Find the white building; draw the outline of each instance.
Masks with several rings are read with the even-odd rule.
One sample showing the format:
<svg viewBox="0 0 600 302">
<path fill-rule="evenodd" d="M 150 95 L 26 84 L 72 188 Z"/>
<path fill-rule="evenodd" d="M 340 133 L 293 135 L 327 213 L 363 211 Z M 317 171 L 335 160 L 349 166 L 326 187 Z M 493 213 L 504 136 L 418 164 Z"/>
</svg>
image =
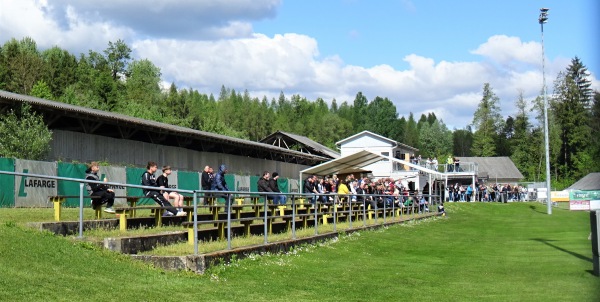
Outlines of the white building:
<svg viewBox="0 0 600 302">
<path fill-rule="evenodd" d="M 336 144 L 340 150 L 341 156 L 342 157 L 356 153 L 362 150 L 366 150 L 383 155 L 391 160 L 383 160 L 365 167 L 366 170 L 371 170 L 374 178 L 381 178 L 390 177 L 394 178 L 405 177 L 413 177 L 418 175 L 418 171 L 413 171 L 401 164 L 395 163 L 390 159 L 394 157 L 406 161 L 410 161 L 410 156 L 418 152 L 418 149 L 398 142 L 396 141 L 368 131 L 364 131 L 339 141 Z"/>
</svg>

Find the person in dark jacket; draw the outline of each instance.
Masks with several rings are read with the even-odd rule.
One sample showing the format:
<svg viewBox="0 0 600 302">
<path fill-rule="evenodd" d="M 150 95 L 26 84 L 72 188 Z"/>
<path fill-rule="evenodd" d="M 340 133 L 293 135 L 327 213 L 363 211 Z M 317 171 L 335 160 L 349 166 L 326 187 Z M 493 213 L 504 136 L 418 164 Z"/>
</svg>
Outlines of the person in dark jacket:
<svg viewBox="0 0 600 302">
<path fill-rule="evenodd" d="M 279 175 L 277 172 L 273 172 L 269 181 L 269 186 L 274 193 L 281 193 L 281 191 L 279 188 L 278 181 Z M 283 205 L 286 204 L 286 199 L 287 199 L 285 195 L 276 195 L 276 197 L 278 197 L 279 204 Z"/>
<path fill-rule="evenodd" d="M 202 190 L 207 191 L 211 190 L 214 179 L 213 169 L 209 166 L 205 166 L 205 167 L 201 175 L 201 184 Z M 208 192 L 205 196 L 204 201 L 204 205 L 208 205 L 208 199 L 210 198 L 210 194 Z"/>
<path fill-rule="evenodd" d="M 315 175 L 311 175 L 304 181 L 303 192 L 301 193 L 308 194 L 315 194 L 311 197 L 307 197 L 310 198 L 310 203 L 314 204 L 316 201 L 317 196 L 318 192 L 316 188 L 316 177 Z"/>
<path fill-rule="evenodd" d="M 225 174 L 228 172 L 227 167 L 225 164 L 221 164 L 217 173 L 216 174 L 212 183 L 211 190 L 216 191 L 230 191 L 225 180 Z M 223 195 L 218 195 L 215 197 L 220 197 L 225 199 L 226 201 L 225 206 L 226 204 L 226 209 L 228 210 L 232 200 L 231 199 L 231 195 L 229 194 L 221 194 Z"/>
<path fill-rule="evenodd" d="M 159 189 L 148 189 L 144 188 L 143 191 L 144 196 L 152 199 L 158 204 L 166 210 L 164 215 L 169 216 L 175 216 L 179 214 L 180 216 L 184 216 L 185 212 L 178 212 L 164 197 L 161 193 Z M 141 184 L 144 186 L 158 187 L 157 185 L 156 178 L 154 174 L 157 169 L 157 163 L 150 161 L 147 165 L 147 171 L 142 174 L 141 179 Z"/>
<path fill-rule="evenodd" d="M 100 198 L 92 198 L 92 208 L 95 209 L 103 204 L 107 204 L 105 212 L 110 213 L 115 213 L 113 207 L 115 195 L 114 191 L 104 184 L 91 183 L 87 183 L 87 191 L 90 196 L 97 196 Z M 100 181 L 99 177 L 97 174 L 99 170 L 99 164 L 96 162 L 91 162 L 86 171 L 86 180 Z M 104 182 L 108 181 L 105 177 Z"/>
</svg>

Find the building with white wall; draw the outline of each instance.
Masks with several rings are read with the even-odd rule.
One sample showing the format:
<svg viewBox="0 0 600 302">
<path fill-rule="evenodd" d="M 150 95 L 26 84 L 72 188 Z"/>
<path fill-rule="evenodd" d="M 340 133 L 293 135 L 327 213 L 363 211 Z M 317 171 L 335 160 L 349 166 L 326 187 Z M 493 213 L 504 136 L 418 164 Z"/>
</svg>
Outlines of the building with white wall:
<svg viewBox="0 0 600 302">
<path fill-rule="evenodd" d="M 373 177 L 378 178 L 391 177 L 395 178 L 402 177 L 408 177 L 417 175 L 418 171 L 413 171 L 401 164 L 395 163 L 390 159 L 395 158 L 410 161 L 410 155 L 418 152 L 418 149 L 398 142 L 366 130 L 339 141 L 336 144 L 340 150 L 342 157 L 356 153 L 362 150 L 367 150 L 389 158 L 389 160 L 383 160 L 372 164 L 363 168 L 372 171 Z"/>
</svg>

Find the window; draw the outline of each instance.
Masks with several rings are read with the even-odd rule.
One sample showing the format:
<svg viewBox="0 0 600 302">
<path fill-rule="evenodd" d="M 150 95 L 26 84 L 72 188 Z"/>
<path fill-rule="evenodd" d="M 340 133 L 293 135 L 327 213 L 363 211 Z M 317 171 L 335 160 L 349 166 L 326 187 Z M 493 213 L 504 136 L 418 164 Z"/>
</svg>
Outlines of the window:
<svg viewBox="0 0 600 302">
<path fill-rule="evenodd" d="M 381 152 L 381 155 L 387 158 L 383 159 L 381 160 L 385 162 L 389 161 L 389 152 Z"/>
</svg>

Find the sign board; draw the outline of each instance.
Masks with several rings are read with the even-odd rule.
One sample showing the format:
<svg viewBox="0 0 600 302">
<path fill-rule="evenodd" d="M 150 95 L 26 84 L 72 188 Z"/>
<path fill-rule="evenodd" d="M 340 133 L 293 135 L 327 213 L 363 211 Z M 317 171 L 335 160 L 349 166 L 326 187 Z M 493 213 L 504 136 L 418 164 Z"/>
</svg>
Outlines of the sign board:
<svg viewBox="0 0 600 302">
<path fill-rule="evenodd" d="M 49 196 L 56 196 L 57 194 L 58 181 L 54 179 L 40 178 L 25 176 L 18 176 L 15 180 L 15 207 L 48 207 L 51 205 L 49 201 Z M 15 172 L 17 172 L 51 176 L 56 176 L 57 166 L 56 162 L 46 162 L 16 159 L 15 162 Z"/>
<path fill-rule="evenodd" d="M 589 211 L 590 209 L 590 201 L 588 200 L 571 200 L 569 203 L 569 209 L 575 211 Z"/>
<path fill-rule="evenodd" d="M 551 201 L 554 202 L 565 202 L 569 201 L 569 191 L 551 191 Z"/>
</svg>

